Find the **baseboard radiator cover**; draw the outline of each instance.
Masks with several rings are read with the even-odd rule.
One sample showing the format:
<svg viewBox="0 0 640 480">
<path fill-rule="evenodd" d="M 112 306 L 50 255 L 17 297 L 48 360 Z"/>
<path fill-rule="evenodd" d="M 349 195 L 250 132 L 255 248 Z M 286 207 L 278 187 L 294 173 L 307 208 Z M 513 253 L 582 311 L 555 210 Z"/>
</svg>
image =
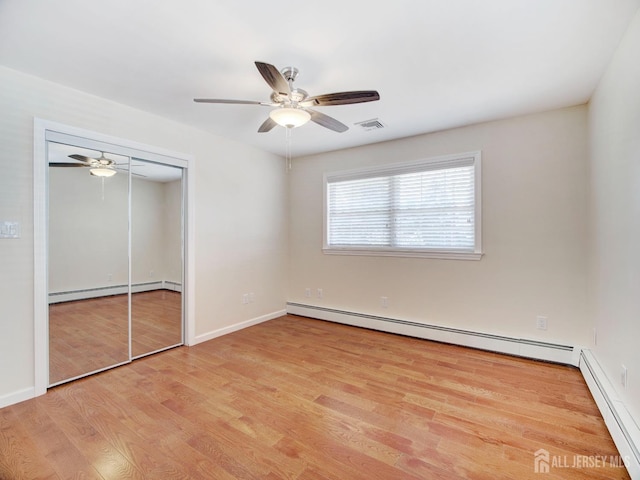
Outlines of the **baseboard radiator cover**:
<svg viewBox="0 0 640 480">
<path fill-rule="evenodd" d="M 58 303 L 77 300 L 82 300 L 115 295 L 128 294 L 128 287 L 125 283 L 124 285 L 112 285 L 100 287 L 49 293 L 49 304 L 53 304 Z M 179 292 L 182 292 L 182 286 L 179 282 L 166 281 L 161 281 L 145 282 L 132 284 L 132 293 L 137 293 L 163 289 Z"/>
<path fill-rule="evenodd" d="M 632 479 L 640 480 L 640 429 L 617 394 L 596 358 L 590 350 L 582 349 L 580 356 L 580 369 L 590 391 L 602 415 L 606 425 Z"/>
<path fill-rule="evenodd" d="M 347 311 L 317 306 L 287 302 L 287 313 L 339 323 L 425 339 L 475 348 L 529 358 L 571 365 L 578 367 L 580 350 L 578 347 L 497 335 L 422 323 L 399 319 Z"/>
</svg>

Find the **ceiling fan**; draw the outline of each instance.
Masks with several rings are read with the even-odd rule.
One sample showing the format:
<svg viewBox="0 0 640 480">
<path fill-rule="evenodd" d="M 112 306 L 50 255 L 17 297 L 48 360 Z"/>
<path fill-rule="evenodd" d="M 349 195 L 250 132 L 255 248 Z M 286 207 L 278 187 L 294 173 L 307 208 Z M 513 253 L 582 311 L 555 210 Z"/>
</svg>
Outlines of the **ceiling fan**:
<svg viewBox="0 0 640 480">
<path fill-rule="evenodd" d="M 79 163 L 55 162 L 48 163 L 50 167 L 88 167 L 91 175 L 105 178 L 106 177 L 110 177 L 116 174 L 118 170 L 123 171 L 127 169 L 119 168 L 121 164 L 117 164 L 114 160 L 109 159 L 104 156 L 104 152 L 99 152 L 102 154 L 97 158 L 89 157 L 77 154 L 68 155 L 68 157 L 78 161 Z M 144 177 L 145 175 L 134 173 L 131 174 Z"/>
<path fill-rule="evenodd" d="M 340 133 L 349 130 L 347 126 L 334 118 L 309 107 L 341 105 L 378 101 L 380 97 L 377 91 L 373 90 L 353 91 L 333 93 L 311 96 L 304 90 L 292 87 L 299 71 L 293 67 L 285 67 L 280 71 L 274 66 L 270 64 L 256 61 L 255 65 L 266 82 L 273 90 L 270 97 L 271 102 L 265 102 L 246 100 L 196 98 L 194 102 L 205 103 L 257 105 L 276 107 L 270 112 L 269 116 L 257 130 L 261 133 L 268 132 L 278 125 L 288 128 L 294 128 L 305 124 L 310 120 L 326 128 Z"/>
</svg>

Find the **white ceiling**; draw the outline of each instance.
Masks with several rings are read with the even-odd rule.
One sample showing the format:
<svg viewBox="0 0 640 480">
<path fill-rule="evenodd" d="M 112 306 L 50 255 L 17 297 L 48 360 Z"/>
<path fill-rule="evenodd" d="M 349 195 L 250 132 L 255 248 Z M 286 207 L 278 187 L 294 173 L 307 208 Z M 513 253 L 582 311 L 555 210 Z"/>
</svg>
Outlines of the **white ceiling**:
<svg viewBox="0 0 640 480">
<path fill-rule="evenodd" d="M 380 91 L 380 102 L 316 108 L 350 126 L 349 132 L 336 133 L 311 123 L 293 131 L 293 156 L 338 149 L 430 132 L 479 122 L 587 102 L 611 58 L 640 0 L 395 0 L 391 2 L 320 0 L 304 1 L 176 0 L 0 0 L 0 64 L 181 122 L 281 155 L 285 153 L 285 133 L 282 127 L 258 135 L 257 129 L 269 113 L 269 107 L 250 105 L 218 105 L 193 103 L 194 96 L 268 101 L 270 90 L 254 66 L 256 59 L 282 68 L 291 65 L 301 70 L 296 85 L 314 95 L 339 91 L 374 89 Z M 378 117 L 386 128 L 366 132 L 353 124 Z"/>
</svg>

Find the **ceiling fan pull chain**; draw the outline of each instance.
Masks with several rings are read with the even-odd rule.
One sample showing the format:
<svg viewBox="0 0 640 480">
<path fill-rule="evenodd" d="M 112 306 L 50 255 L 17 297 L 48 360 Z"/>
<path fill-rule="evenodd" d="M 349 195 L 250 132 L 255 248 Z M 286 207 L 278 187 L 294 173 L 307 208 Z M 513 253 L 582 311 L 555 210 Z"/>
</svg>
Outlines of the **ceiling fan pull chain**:
<svg viewBox="0 0 640 480">
<path fill-rule="evenodd" d="M 286 168 L 287 172 L 291 170 L 291 144 L 292 128 L 285 128 L 285 140 L 286 146 L 285 144 Z"/>
</svg>

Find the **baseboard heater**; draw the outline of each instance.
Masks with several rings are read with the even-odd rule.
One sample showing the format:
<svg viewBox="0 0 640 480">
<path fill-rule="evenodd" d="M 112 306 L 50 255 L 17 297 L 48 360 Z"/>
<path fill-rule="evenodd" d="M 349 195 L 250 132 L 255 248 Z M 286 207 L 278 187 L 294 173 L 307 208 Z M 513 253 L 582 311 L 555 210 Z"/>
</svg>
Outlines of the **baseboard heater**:
<svg viewBox="0 0 640 480">
<path fill-rule="evenodd" d="M 618 397 L 615 390 L 611 384 L 602 368 L 589 350 L 583 349 L 580 355 L 580 369 L 590 391 L 602 415 L 606 425 L 625 465 L 632 479 L 640 479 L 640 429 L 631 416 L 623 403 Z"/>
<path fill-rule="evenodd" d="M 518 356 L 571 365 L 578 367 L 580 349 L 573 346 L 557 344 L 471 331 L 392 318 L 297 303 L 287 302 L 287 313 L 377 330 L 420 338 L 470 347 Z"/>
<path fill-rule="evenodd" d="M 128 285 L 112 285 L 100 287 L 50 293 L 48 296 L 49 300 L 49 304 L 103 297 L 108 296 L 126 294 L 128 293 Z M 153 282 L 145 282 L 132 284 L 132 293 L 137 293 L 155 290 L 163 289 L 182 292 L 182 286 L 179 282 L 165 281 L 155 281 Z"/>
</svg>

